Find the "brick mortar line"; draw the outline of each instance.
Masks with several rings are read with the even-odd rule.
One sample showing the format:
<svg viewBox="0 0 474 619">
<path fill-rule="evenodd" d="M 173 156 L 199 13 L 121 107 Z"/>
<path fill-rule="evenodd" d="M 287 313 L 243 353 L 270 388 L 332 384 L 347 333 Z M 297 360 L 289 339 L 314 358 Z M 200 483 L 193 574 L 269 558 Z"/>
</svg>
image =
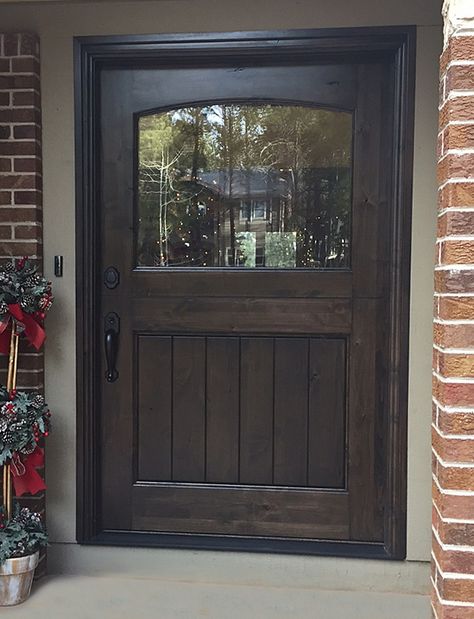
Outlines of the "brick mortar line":
<svg viewBox="0 0 474 619">
<path fill-rule="evenodd" d="M 458 326 L 463 325 L 469 326 L 470 325 L 474 325 L 474 319 L 448 319 L 440 318 L 439 316 L 435 316 L 433 320 L 434 324 Z M 474 346 L 473 351 L 474 353 Z"/>
<path fill-rule="evenodd" d="M 447 242 L 456 242 L 461 241 L 474 242 L 474 232 L 473 234 L 467 235 L 456 234 L 441 236 L 436 238 L 436 244 Z M 30 173 L 35 175 L 35 172 Z"/>
<path fill-rule="evenodd" d="M 474 408 L 464 407 L 454 408 L 456 407 L 447 407 L 439 402 L 434 396 L 432 399 L 432 403 L 436 405 L 441 411 L 447 415 L 474 415 Z M 463 440 L 469 440 L 472 435 L 469 431 L 465 434 L 448 434 L 444 432 L 437 426 L 436 428 L 443 438 L 453 438 Z"/>
<path fill-rule="evenodd" d="M 41 141 L 35 138 L 19 138 L 11 137 L 6 139 L 0 139 L 0 144 L 5 145 L 3 144 L 16 143 L 25 143 L 34 144 L 40 147 L 42 146 Z M 18 125 L 15 123 L 6 125 L 12 127 L 21 125 L 26 126 L 33 126 L 33 123 L 21 123 Z M 4 155 L 7 157 L 10 155 Z"/>
<path fill-rule="evenodd" d="M 41 174 L 34 171 L 16 171 L 13 170 L 9 171 L 1 171 L 0 173 L 0 177 L 11 176 L 19 176 L 21 177 L 26 176 L 30 177 L 31 176 L 35 177 L 37 176 L 41 176 Z M 15 188 L 10 190 L 15 191 L 21 190 L 17 188 Z M 1 155 L 0 158 L 4 158 Z M 9 157 L 5 157 L 7 159 Z M 471 240 L 474 240 L 474 236 L 473 239 Z M 32 190 L 35 191 L 35 189 Z"/>
<path fill-rule="evenodd" d="M 44 241 L 35 239 L 28 238 L 30 239 L 22 239 L 22 243 L 23 242 L 26 244 L 35 244 L 42 245 Z M 7 242 L 10 240 L 6 239 L 2 239 L 3 242 Z"/>
<path fill-rule="evenodd" d="M 469 348 L 442 347 L 435 343 L 433 343 L 433 348 L 437 350 L 441 353 L 452 354 L 472 354 L 473 349 Z"/>
<path fill-rule="evenodd" d="M 439 508 L 435 501 L 432 502 L 434 508 L 438 515 L 438 516 L 443 523 L 450 524 L 474 524 L 474 520 L 469 519 L 461 520 L 463 519 L 446 518 L 442 515 Z"/>
<path fill-rule="evenodd" d="M 474 433 L 472 434 L 459 435 L 453 434 L 447 434 L 441 431 L 437 425 L 432 422 L 431 424 L 431 428 L 434 429 L 441 439 L 451 441 L 449 440 L 474 441 Z M 474 463 L 471 465 L 474 466 Z"/>
<path fill-rule="evenodd" d="M 433 551 L 432 550 L 431 556 L 435 563 L 439 573 L 442 578 L 448 580 L 474 580 L 474 574 L 468 574 L 456 572 L 444 572 L 441 568 L 439 564 Z M 433 531 L 435 526 L 432 526 Z M 473 605 L 474 607 L 474 602 Z"/>
<path fill-rule="evenodd" d="M 474 213 L 474 206 L 469 207 L 469 206 L 464 207 L 458 206 L 455 206 L 451 207 L 447 207 L 438 210 L 437 217 L 440 218 L 445 215 L 447 215 L 451 213 Z"/>
<path fill-rule="evenodd" d="M 451 126 L 459 126 L 472 125 L 474 124 L 474 120 L 469 120 L 451 119 L 449 118 L 448 120 L 443 126 L 438 136 L 445 132 L 446 129 Z"/>
<path fill-rule="evenodd" d="M 36 224 L 36 222 L 28 222 L 27 221 L 19 223 L 19 225 L 30 226 L 32 226 Z M 9 225 L 11 226 L 15 225 L 15 222 L 8 221 L 6 222 L 2 222 L 0 225 L 5 225 L 5 226 Z M 16 239 L 19 240 L 21 239 Z"/>
<path fill-rule="evenodd" d="M 455 600 L 451 600 L 442 598 L 440 594 L 436 584 L 433 580 L 432 576 L 429 577 L 431 581 L 439 602 L 443 606 L 455 606 L 469 608 L 474 608 L 474 604 L 468 602 L 464 602 Z M 439 615 L 434 611 L 436 619 L 440 619 Z"/>
<path fill-rule="evenodd" d="M 437 161 L 438 165 L 442 163 L 447 157 L 455 155 L 456 156 L 461 156 L 465 155 L 474 154 L 474 149 L 470 148 L 465 148 L 467 149 L 449 149 L 440 156 Z"/>
<path fill-rule="evenodd" d="M 443 544 L 435 527 L 432 524 L 432 530 L 439 544 L 443 550 L 450 551 L 468 553 L 474 553 L 474 546 L 462 546 L 446 544 Z"/>
<path fill-rule="evenodd" d="M 432 478 L 440 493 L 445 496 L 469 497 L 474 497 L 474 490 L 463 490 L 443 488 L 434 472 L 432 472 Z M 473 551 L 474 553 L 474 547 L 472 547 Z"/>
<path fill-rule="evenodd" d="M 448 103 L 454 99 L 461 98 L 471 98 L 474 94 L 474 90 L 461 89 L 455 88 L 457 89 L 451 89 L 448 94 L 438 106 L 438 111 L 441 112 L 446 107 Z M 10 91 L 13 89 L 4 89 Z"/>
<path fill-rule="evenodd" d="M 10 225 L 14 228 L 27 226 L 30 227 L 37 227 L 42 229 L 44 223 L 37 221 L 27 224 L 24 222 L 12 221 L 14 222 L 8 222 L 7 226 L 8 225 Z"/>
<path fill-rule="evenodd" d="M 474 264 L 472 263 L 456 264 L 458 263 L 451 263 L 447 264 L 435 264 L 435 271 L 441 272 L 444 271 L 458 272 L 465 271 L 465 272 L 470 271 L 474 271 Z"/>
<path fill-rule="evenodd" d="M 452 354 L 471 354 L 474 349 L 470 349 L 456 348 L 450 347 L 444 348 L 435 343 L 433 343 L 433 348 L 441 353 Z M 474 411 L 474 406 L 473 409 Z"/>
<path fill-rule="evenodd" d="M 39 113 L 41 113 L 41 109 L 35 106 L 27 105 L 23 105 L 11 104 L 13 105 L 4 106 L 0 106 L 0 112 L 4 111 L 21 110 L 33 110 Z M 2 124 L 12 124 L 11 120 L 10 122 L 5 122 Z M 19 120 L 16 124 L 20 124 Z"/>
<path fill-rule="evenodd" d="M 435 297 L 444 298 L 465 298 L 465 297 L 474 299 L 474 292 L 464 292 L 460 293 L 448 292 L 441 292 L 435 291 L 434 294 Z"/>
<path fill-rule="evenodd" d="M 432 375 L 439 380 L 442 384 L 465 385 L 474 385 L 474 378 L 466 377 L 446 377 L 440 374 L 436 370 L 432 369 Z"/>
<path fill-rule="evenodd" d="M 461 184 L 474 183 L 474 178 L 468 177 L 457 177 L 451 176 L 438 186 L 438 193 L 443 190 L 446 186 L 450 185 Z"/>
<path fill-rule="evenodd" d="M 454 462 L 443 460 L 434 447 L 432 446 L 431 450 L 434 455 L 443 468 L 448 469 L 454 468 L 457 469 L 474 469 L 474 463 L 468 463 L 453 461 Z M 474 544 L 473 547 L 474 550 Z"/>
<path fill-rule="evenodd" d="M 460 125 L 465 126 L 473 126 L 474 124 L 474 120 L 455 120 L 449 119 L 447 123 L 441 128 L 438 134 L 438 137 L 444 136 L 442 135 L 445 134 L 447 129 L 452 126 L 456 126 L 455 127 Z"/>
</svg>

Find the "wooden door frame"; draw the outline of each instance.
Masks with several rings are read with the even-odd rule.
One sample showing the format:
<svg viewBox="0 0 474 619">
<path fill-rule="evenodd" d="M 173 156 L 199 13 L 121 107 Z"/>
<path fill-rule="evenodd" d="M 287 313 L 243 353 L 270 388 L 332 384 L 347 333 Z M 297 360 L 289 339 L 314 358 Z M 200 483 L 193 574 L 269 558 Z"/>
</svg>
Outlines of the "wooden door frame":
<svg viewBox="0 0 474 619">
<path fill-rule="evenodd" d="M 415 59 L 416 28 L 410 27 L 359 28 L 133 36 L 83 37 L 75 39 L 76 235 L 76 266 L 77 424 L 77 542 L 87 544 L 173 547 L 256 551 L 397 559 L 406 557 L 408 336 L 413 158 Z M 385 429 L 387 489 L 384 543 L 365 543 L 295 540 L 252 539 L 220 536 L 122 532 L 102 530 L 100 519 L 100 469 L 101 453 L 98 402 L 102 325 L 96 318 L 96 308 L 103 276 L 99 269 L 99 246 L 97 148 L 98 73 L 103 66 L 156 62 L 163 59 L 179 62 L 188 58 L 211 59 L 217 51 L 228 59 L 250 56 L 259 59 L 277 58 L 296 59 L 308 56 L 330 61 L 347 56 L 389 58 L 394 68 L 395 121 L 392 128 L 393 162 L 391 197 L 393 212 L 391 247 L 389 350 L 390 363 L 389 398 Z"/>
</svg>

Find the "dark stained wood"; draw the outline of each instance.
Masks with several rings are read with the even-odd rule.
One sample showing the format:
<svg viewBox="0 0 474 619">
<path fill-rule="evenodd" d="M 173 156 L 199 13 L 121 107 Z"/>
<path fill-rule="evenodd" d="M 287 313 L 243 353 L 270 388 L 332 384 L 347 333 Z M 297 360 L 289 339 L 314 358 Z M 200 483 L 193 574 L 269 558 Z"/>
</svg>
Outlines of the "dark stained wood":
<svg viewBox="0 0 474 619">
<path fill-rule="evenodd" d="M 330 334 L 350 333 L 351 325 L 351 305 L 348 300 L 310 299 L 237 299 L 230 297 L 209 298 L 191 297 L 171 297 L 155 299 L 132 299 L 131 310 L 136 330 L 147 331 L 156 329 L 174 331 L 186 330 L 201 332 L 210 327 L 213 332 L 234 333 L 266 333 L 305 334 L 309 333 Z M 212 314 L 212 324 L 209 326 L 209 318 Z"/>
<path fill-rule="evenodd" d="M 406 362 L 409 267 L 409 240 L 412 142 L 414 29 L 381 29 L 284 33 L 254 33 L 81 40 L 77 45 L 77 141 L 78 317 L 78 540 L 88 543 L 192 544 L 204 547 L 239 547 L 250 549 L 296 551 L 283 538 L 289 529 L 302 552 L 329 552 L 321 539 L 339 539 L 332 551 L 404 558 L 405 539 Z M 258 272 L 225 274 L 206 285 L 208 273 L 182 273 L 173 284 L 176 273 L 129 272 L 134 260 L 131 246 L 123 242 L 123 229 L 132 229 L 133 168 L 130 164 L 133 151 L 132 124 L 126 120 L 127 109 L 142 110 L 145 98 L 156 99 L 147 82 L 151 70 L 183 64 L 227 67 L 250 63 L 285 66 L 304 62 L 325 65 L 333 76 L 335 64 L 359 67 L 351 87 L 346 91 L 356 107 L 354 205 L 368 229 L 356 221 L 353 243 L 353 273 L 330 274 L 334 279 L 309 272 L 274 274 L 268 286 Z M 230 319 L 222 313 L 215 332 L 202 303 L 200 320 L 193 320 L 184 308 L 185 331 L 200 334 L 245 335 L 285 335 L 349 337 L 348 494 L 287 488 L 279 496 L 288 510 L 263 488 L 255 488 L 255 496 L 228 494 L 221 502 L 216 499 L 225 486 L 210 484 L 202 501 L 187 488 L 161 484 L 133 487 L 133 471 L 140 439 L 133 431 L 138 397 L 133 398 L 133 386 L 122 381 L 135 375 L 131 367 L 137 347 L 127 333 L 141 332 L 153 337 L 174 336 L 182 329 L 170 314 L 178 307 L 169 295 L 176 295 L 187 305 L 201 289 L 200 298 L 241 298 L 246 316 L 239 321 L 236 309 Z M 101 128 L 112 138 L 103 150 L 105 167 L 119 182 L 101 179 L 105 192 L 99 195 L 98 142 L 99 85 L 111 60 L 124 78 L 142 86 L 137 100 L 133 88 L 121 89 L 120 96 L 113 99 Z M 348 300 L 350 309 L 343 319 L 331 317 L 331 306 L 300 306 L 304 329 L 291 308 L 283 303 L 272 315 L 278 325 L 274 332 L 252 329 L 252 321 L 271 307 L 266 303 L 252 309 L 250 299 L 291 299 Z M 118 311 L 123 320 L 119 356 L 120 384 L 104 385 L 102 316 L 108 311 Z M 166 302 L 153 325 L 151 312 L 144 321 L 128 315 L 133 297 L 140 301 L 157 297 L 157 307 Z M 111 292 L 100 289 L 103 268 L 116 261 L 123 276 L 119 288 Z M 332 91 L 330 83 L 317 85 L 310 97 L 318 95 L 322 104 L 340 100 L 344 87 L 343 70 L 338 88 Z M 373 354 L 377 358 L 373 398 L 362 369 L 354 370 L 355 362 L 373 367 Z M 361 458 L 366 458 L 361 469 L 372 478 L 365 489 L 352 467 Z M 362 412 L 361 402 L 373 402 L 375 410 L 369 423 Z M 158 533 L 175 530 L 166 514 L 180 524 L 183 536 Z M 373 436 L 354 436 L 359 421 Z M 98 230 L 106 230 L 110 244 L 98 244 Z M 301 508 L 301 491 L 314 499 Z M 384 326 L 370 337 L 368 323 Z M 192 536 L 205 526 L 212 535 Z M 216 523 L 216 508 L 228 519 Z M 111 135 L 108 128 L 118 122 L 120 130 Z M 196 524 L 188 511 L 195 502 Z M 344 509 L 333 501 L 344 495 Z M 250 529 L 263 536 L 249 540 Z M 271 70 L 267 72 L 265 89 L 272 81 Z M 152 530 L 147 536 L 126 532 Z M 355 299 L 352 331 L 351 294 Z M 111 71 L 102 86 L 113 83 Z M 265 530 L 265 512 L 272 514 Z M 377 141 L 383 157 L 376 157 Z M 235 287 L 229 286 L 231 275 L 235 276 Z M 242 485 L 231 492 L 247 492 Z M 364 139 L 368 147 L 368 157 L 364 156 Z M 371 305 L 370 297 L 382 297 Z M 353 384 L 360 378 L 359 392 Z M 363 456 L 364 442 L 370 446 Z M 327 315 L 318 319 L 319 309 Z M 363 79 L 372 86 L 358 84 Z M 236 496 L 244 496 L 242 506 Z M 231 537 L 241 530 L 241 538 Z M 364 252 L 364 233 L 368 241 Z"/>
<path fill-rule="evenodd" d="M 240 392 L 240 411 L 241 416 L 240 431 L 240 482 L 244 484 L 271 484 L 273 480 L 273 435 L 274 371 L 274 338 L 255 338 L 242 338 L 241 345 L 240 371 L 241 375 Z"/>
<path fill-rule="evenodd" d="M 206 403 L 207 407 L 206 428 L 206 481 L 220 483 L 237 483 L 239 476 L 239 413 L 240 399 L 239 395 L 240 369 L 240 354 L 239 347 L 240 343 L 238 338 L 224 338 L 208 338 L 207 343 L 207 384 Z"/>
<path fill-rule="evenodd" d="M 308 486 L 343 488 L 345 483 L 345 463 L 346 393 L 346 340 L 336 339 L 320 339 L 312 338 L 310 342 L 309 361 L 309 400 L 308 423 Z"/>
<path fill-rule="evenodd" d="M 309 343 L 308 339 L 292 338 L 280 338 L 275 341 L 275 393 L 274 416 L 274 484 L 297 485 L 305 486 L 307 482 L 307 442 L 308 420 L 308 365 Z"/>
<path fill-rule="evenodd" d="M 206 342 L 204 337 L 174 337 L 173 342 L 173 423 L 172 456 L 173 460 L 172 477 L 174 481 L 203 481 L 205 477 L 205 460 L 206 410 L 205 391 L 206 369 Z"/>
<path fill-rule="evenodd" d="M 102 361 L 97 371 L 104 382 L 99 394 L 101 406 L 100 447 L 99 454 L 103 476 L 100 494 L 101 504 L 100 515 L 114 529 L 130 529 L 132 514 L 132 489 L 136 476 L 137 453 L 136 448 L 136 389 L 123 390 L 119 381 L 108 383 L 105 379 L 106 367 L 104 349 L 104 340 L 99 343 L 102 354 Z M 137 359 L 137 342 L 135 336 L 120 340 L 116 367 L 121 377 L 128 372 L 130 383 L 137 379 L 134 369 L 130 362 Z M 121 330 L 129 331 L 130 327 L 128 316 L 122 313 Z M 104 316 L 113 309 L 104 303 Z"/>
<path fill-rule="evenodd" d="M 354 328 L 350 353 L 349 400 L 351 405 L 348 423 L 348 455 L 349 459 L 348 474 L 348 486 L 350 499 L 350 521 L 351 539 L 362 540 L 371 535 L 377 540 L 383 540 L 383 515 L 377 496 L 376 458 L 383 454 L 383 446 L 377 443 L 377 437 L 375 431 L 375 411 L 377 406 L 378 376 L 377 360 L 379 356 L 381 343 L 377 337 L 377 300 L 355 299 L 354 304 Z"/>
<path fill-rule="evenodd" d="M 219 486 L 215 488 L 204 486 L 181 488 L 171 484 L 147 485 L 142 484 L 133 488 L 134 517 L 133 528 L 139 531 L 154 531 L 158 530 L 172 532 L 234 534 L 241 535 L 270 535 L 280 537 L 346 539 L 348 534 L 348 497 L 346 493 L 301 490 L 289 493 L 286 489 Z M 216 522 L 215 513 L 221 514 Z"/>
<path fill-rule="evenodd" d="M 354 166 L 361 172 L 353 176 L 352 263 L 354 297 L 378 297 L 383 293 L 383 283 L 386 276 L 385 267 L 388 261 L 388 237 L 382 234 L 382 222 L 387 221 L 389 205 L 381 196 L 380 189 L 384 166 L 389 152 L 381 152 L 382 111 L 381 106 L 381 86 L 384 69 L 383 65 L 358 67 L 359 77 L 358 111 L 356 115 L 356 123 L 354 135 Z"/>
<path fill-rule="evenodd" d="M 343 270 L 331 271 L 283 271 L 273 270 L 270 278 L 262 278 L 261 270 L 244 271 L 239 269 L 212 271 L 204 269 L 163 269 L 136 269 L 131 283 L 133 298 L 143 298 L 166 297 L 170 295 L 179 296 L 217 297 L 229 295 L 229 286 L 232 297 L 280 298 L 288 296 L 303 298 L 333 299 L 352 298 L 352 272 Z"/>
<path fill-rule="evenodd" d="M 139 336 L 138 341 L 138 366 L 137 370 L 138 386 L 138 466 L 137 479 L 142 480 L 173 480 L 171 467 L 172 397 L 172 341 L 171 337 L 148 336 Z"/>
</svg>

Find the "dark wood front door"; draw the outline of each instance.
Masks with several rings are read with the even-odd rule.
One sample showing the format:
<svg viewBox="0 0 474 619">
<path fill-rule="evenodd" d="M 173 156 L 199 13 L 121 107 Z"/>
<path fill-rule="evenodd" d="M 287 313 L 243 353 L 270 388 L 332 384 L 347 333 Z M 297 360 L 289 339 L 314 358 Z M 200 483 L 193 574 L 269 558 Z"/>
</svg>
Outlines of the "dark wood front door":
<svg viewBox="0 0 474 619">
<path fill-rule="evenodd" d="M 285 55 L 222 49 L 211 55 L 204 45 L 193 54 L 105 64 L 97 74 L 97 167 L 98 267 L 102 275 L 95 304 L 101 360 L 95 389 L 98 398 L 100 451 L 97 482 L 97 511 L 100 530 L 110 533 L 134 532 L 136 539 L 193 539 L 195 544 L 218 539 L 227 546 L 293 549 L 319 541 L 379 547 L 385 544 L 391 472 L 387 466 L 390 383 L 392 272 L 393 262 L 394 74 L 390 56 L 291 54 Z"/>
</svg>

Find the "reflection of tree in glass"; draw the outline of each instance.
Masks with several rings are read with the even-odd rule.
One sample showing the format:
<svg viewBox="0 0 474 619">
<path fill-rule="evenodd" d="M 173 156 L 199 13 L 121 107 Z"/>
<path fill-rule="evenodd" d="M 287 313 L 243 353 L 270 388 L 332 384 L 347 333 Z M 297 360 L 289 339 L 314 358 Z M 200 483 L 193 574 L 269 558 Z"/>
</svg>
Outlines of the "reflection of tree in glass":
<svg viewBox="0 0 474 619">
<path fill-rule="evenodd" d="M 350 235 L 352 120 L 351 114 L 297 106 L 211 105 L 177 110 L 143 117 L 139 120 L 138 228 L 138 264 L 146 266 L 256 266 L 256 261 L 243 258 L 242 245 L 255 242 L 254 255 L 262 256 L 257 264 L 281 268 L 300 267 L 328 268 L 349 266 L 348 244 Z M 283 254 L 277 259 L 274 247 L 288 247 L 289 232 L 295 240 L 295 255 L 291 260 Z M 247 243 L 241 233 L 250 233 Z"/>
<path fill-rule="evenodd" d="M 236 244 L 238 253 L 233 260 L 236 265 L 248 267 L 256 267 L 256 238 L 254 233 L 250 232 L 238 232 L 236 235 Z"/>
<path fill-rule="evenodd" d="M 265 237 L 265 258 L 267 267 L 280 268 L 294 268 L 296 265 L 296 232 L 268 232 Z"/>
</svg>

